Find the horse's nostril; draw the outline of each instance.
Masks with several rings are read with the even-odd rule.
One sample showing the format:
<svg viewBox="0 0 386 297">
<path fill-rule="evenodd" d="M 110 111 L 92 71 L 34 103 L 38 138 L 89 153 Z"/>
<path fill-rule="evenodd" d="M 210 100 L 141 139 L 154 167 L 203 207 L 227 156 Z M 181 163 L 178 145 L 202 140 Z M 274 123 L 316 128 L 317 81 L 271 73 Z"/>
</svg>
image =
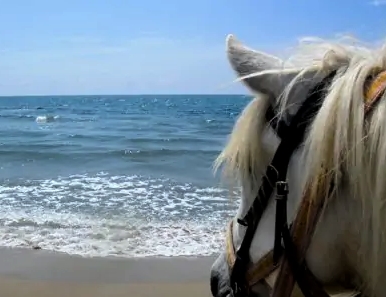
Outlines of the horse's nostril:
<svg viewBox="0 0 386 297">
<path fill-rule="evenodd" d="M 212 273 L 211 272 L 210 284 L 212 296 L 217 297 L 219 288 L 218 289 L 219 281 L 218 276 L 216 274 Z"/>
</svg>

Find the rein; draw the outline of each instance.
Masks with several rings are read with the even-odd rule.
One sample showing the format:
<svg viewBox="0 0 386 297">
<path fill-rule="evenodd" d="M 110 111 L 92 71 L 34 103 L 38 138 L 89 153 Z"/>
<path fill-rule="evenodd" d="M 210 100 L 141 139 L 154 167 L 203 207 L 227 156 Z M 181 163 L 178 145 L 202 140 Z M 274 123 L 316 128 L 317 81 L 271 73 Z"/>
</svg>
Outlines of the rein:
<svg viewBox="0 0 386 297">
<path fill-rule="evenodd" d="M 292 155 L 303 141 L 307 128 L 319 110 L 323 102 L 325 90 L 329 87 L 337 71 L 333 71 L 310 91 L 308 96 L 293 118 L 288 126 L 274 120 L 275 114 L 271 106 L 267 109 L 266 118 L 281 139 L 271 163 L 267 168 L 257 195 L 246 215 L 242 218 L 237 219 L 237 223 L 246 228 L 244 237 L 238 250 L 235 250 L 233 242 L 233 219 L 228 226 L 226 248 L 228 265 L 230 269 L 230 283 L 232 291 L 234 297 L 242 297 L 249 296 L 251 287 L 269 276 L 278 268 L 280 269 L 273 287 L 272 297 L 290 297 L 293 292 L 295 281 L 304 297 L 326 297 L 330 296 L 307 267 L 304 258 L 323 208 L 325 204 L 325 200 L 321 198 L 316 200 L 312 199 L 309 186 L 303 195 L 301 205 L 296 217 L 292 224 L 288 227 L 287 216 L 287 205 L 288 185 L 286 180 L 288 166 Z M 263 214 L 274 191 L 276 189 L 276 208 L 274 248 L 254 264 L 250 262 L 249 252 L 254 235 Z M 365 93 L 365 116 L 369 113 L 373 106 L 378 102 L 386 87 L 386 71 L 383 71 L 372 81 Z M 328 184 L 328 180 L 325 176 L 318 179 L 318 187 L 325 188 L 331 193 L 334 188 L 334 184 Z"/>
</svg>

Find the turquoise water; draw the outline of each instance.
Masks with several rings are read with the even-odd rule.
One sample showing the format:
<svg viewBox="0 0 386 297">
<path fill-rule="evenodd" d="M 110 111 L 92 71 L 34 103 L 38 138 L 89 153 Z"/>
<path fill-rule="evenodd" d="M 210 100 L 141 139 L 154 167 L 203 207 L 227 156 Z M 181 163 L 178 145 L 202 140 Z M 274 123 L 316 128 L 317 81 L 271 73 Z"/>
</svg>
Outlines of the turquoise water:
<svg viewBox="0 0 386 297">
<path fill-rule="evenodd" d="M 250 99 L 243 96 L 82 96 L 60 97 L 0 97 L 0 246 L 22 246 L 39 245 L 46 249 L 91 256 L 106 256 L 111 255 L 132 257 L 139 256 L 207 255 L 217 252 L 223 244 L 222 232 L 226 221 L 234 212 L 236 205 L 228 199 L 227 191 L 219 186 L 218 181 L 212 174 L 212 162 L 223 147 L 236 118 Z"/>
</svg>

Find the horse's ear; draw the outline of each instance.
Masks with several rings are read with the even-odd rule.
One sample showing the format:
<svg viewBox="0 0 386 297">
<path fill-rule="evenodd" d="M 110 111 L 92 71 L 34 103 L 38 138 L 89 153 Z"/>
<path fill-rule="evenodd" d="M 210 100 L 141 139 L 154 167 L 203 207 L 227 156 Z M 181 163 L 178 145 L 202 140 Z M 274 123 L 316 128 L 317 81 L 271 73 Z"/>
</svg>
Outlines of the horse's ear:
<svg viewBox="0 0 386 297">
<path fill-rule="evenodd" d="M 299 72 L 295 70 L 293 71 L 283 70 L 283 62 L 280 58 L 261 52 L 256 51 L 247 47 L 242 44 L 232 35 L 228 35 L 226 39 L 226 48 L 228 59 L 232 67 L 245 85 L 247 85 L 252 91 L 269 95 L 275 97 L 279 96 L 287 85 Z M 256 73 L 258 74 L 245 78 L 242 77 Z M 270 71 L 268 72 L 259 73 L 263 71 Z"/>
</svg>

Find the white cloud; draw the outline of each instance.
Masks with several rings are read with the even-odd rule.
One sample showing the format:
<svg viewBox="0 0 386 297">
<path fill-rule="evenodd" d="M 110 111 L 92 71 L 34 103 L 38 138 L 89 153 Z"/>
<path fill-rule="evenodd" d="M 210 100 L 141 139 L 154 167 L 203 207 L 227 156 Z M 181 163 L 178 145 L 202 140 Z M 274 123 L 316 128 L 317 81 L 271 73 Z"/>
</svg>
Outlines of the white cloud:
<svg viewBox="0 0 386 297">
<path fill-rule="evenodd" d="M 386 5 L 386 0 L 374 0 L 369 3 L 374 6 L 379 6 Z"/>
</svg>

